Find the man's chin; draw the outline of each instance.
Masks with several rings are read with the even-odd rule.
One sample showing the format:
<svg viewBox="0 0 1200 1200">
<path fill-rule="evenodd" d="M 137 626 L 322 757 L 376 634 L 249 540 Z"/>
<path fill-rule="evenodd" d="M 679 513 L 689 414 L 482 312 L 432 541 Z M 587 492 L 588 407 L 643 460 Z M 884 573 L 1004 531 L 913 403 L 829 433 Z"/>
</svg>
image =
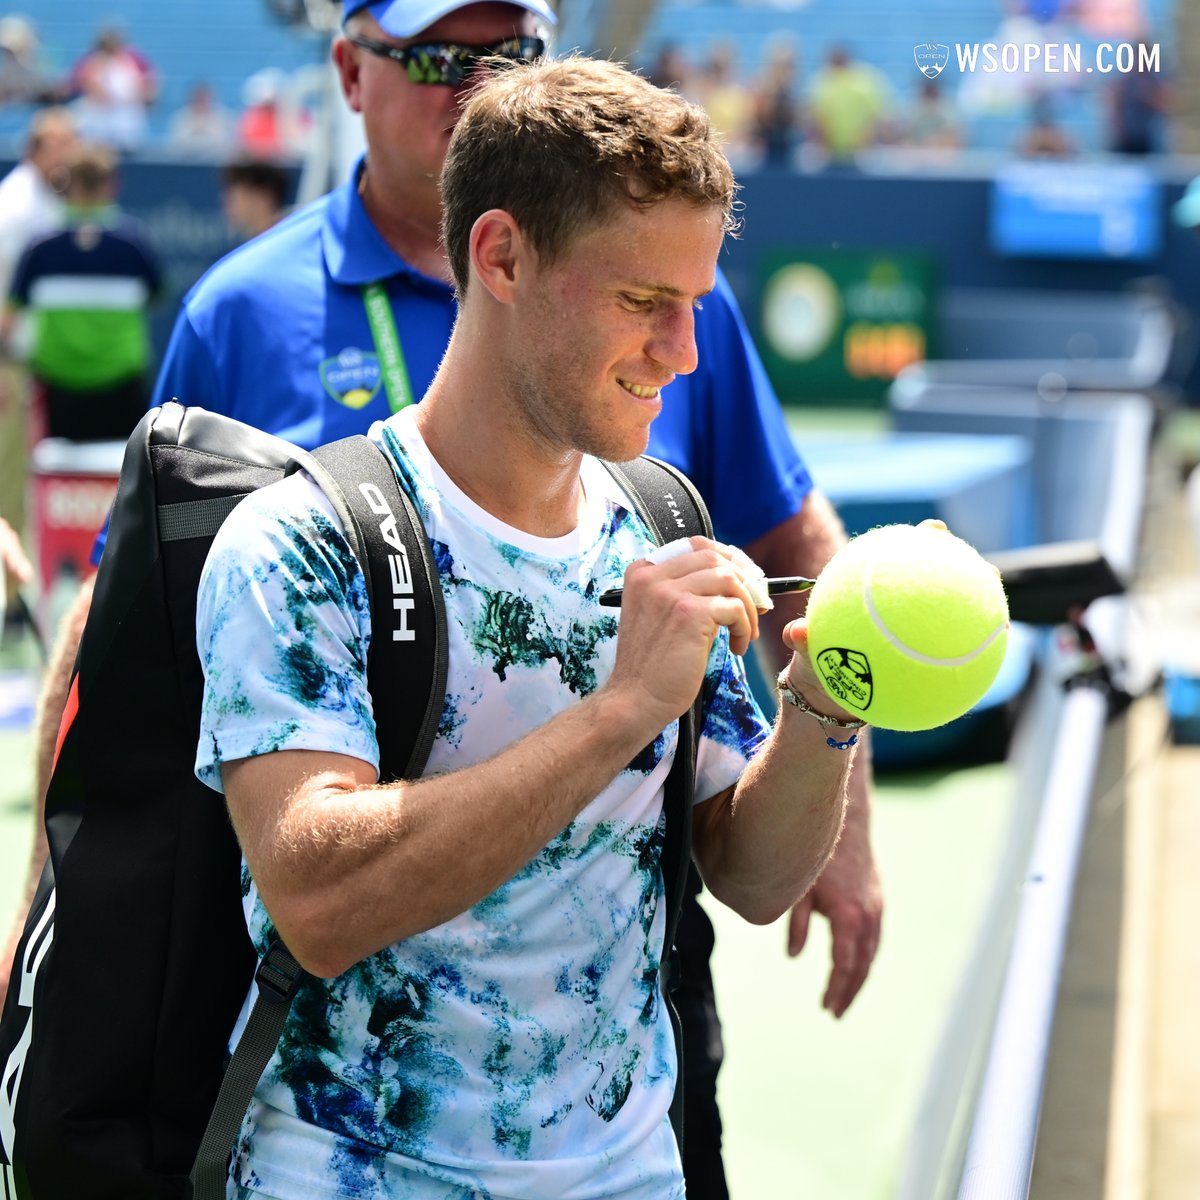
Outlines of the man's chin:
<svg viewBox="0 0 1200 1200">
<path fill-rule="evenodd" d="M 604 455 L 609 461 L 620 462 L 630 461 L 645 453 L 649 443 L 649 423 L 643 429 L 630 432 L 626 437 L 622 438 L 619 444 L 614 444 L 611 452 Z"/>
</svg>

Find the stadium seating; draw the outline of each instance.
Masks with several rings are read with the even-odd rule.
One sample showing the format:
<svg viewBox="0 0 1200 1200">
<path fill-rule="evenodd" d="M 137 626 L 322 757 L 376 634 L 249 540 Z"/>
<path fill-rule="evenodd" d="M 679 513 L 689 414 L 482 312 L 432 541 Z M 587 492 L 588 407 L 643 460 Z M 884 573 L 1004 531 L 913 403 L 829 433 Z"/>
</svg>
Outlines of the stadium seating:
<svg viewBox="0 0 1200 1200">
<path fill-rule="evenodd" d="M 62 78 L 89 48 L 98 30 L 110 23 L 118 26 L 131 44 L 158 69 L 162 91 L 150 114 L 150 138 L 162 138 L 172 113 L 183 106 L 192 87 L 201 81 L 211 85 L 222 105 L 236 113 L 242 108 L 241 91 L 246 79 L 263 68 L 274 67 L 288 73 L 325 58 L 326 37 L 303 27 L 289 27 L 271 14 L 264 0 L 208 0 L 203 4 L 165 4 L 158 0 L 123 0 L 119 6 L 97 5 L 90 0 L 64 0 L 30 9 L 41 42 L 43 66 L 54 76 Z M 0 140 L 11 143 L 22 137 L 31 111 L 24 105 L 0 106 Z"/>
<path fill-rule="evenodd" d="M 998 0 L 965 5 L 959 0 L 920 0 L 900 7 L 885 0 L 778 0 L 774 3 L 736 3 L 724 0 L 648 0 L 649 15 L 635 61 L 647 67 L 664 43 L 673 43 L 695 62 L 703 62 L 716 42 L 732 43 L 740 77 L 748 83 L 772 44 L 785 35 L 798 45 L 803 73 L 811 76 L 834 43 L 848 44 L 858 58 L 878 68 L 890 80 L 898 105 L 910 102 L 921 78 L 911 55 L 917 42 L 984 42 L 995 38 L 1005 6 Z M 210 82 L 224 106 L 238 110 L 245 79 L 266 66 L 289 72 L 325 58 L 325 37 L 301 28 L 288 27 L 272 14 L 265 0 L 214 0 L 204 5 L 163 5 L 160 0 L 123 0 L 117 12 L 82 0 L 65 0 L 34 14 L 46 66 L 63 74 L 87 48 L 99 26 L 115 19 L 135 46 L 160 69 L 163 92 L 151 115 L 151 137 L 162 137 L 169 115 L 183 104 L 192 84 Z M 1101 145 L 1103 122 L 1096 88 L 1057 96 L 1058 120 L 1082 149 L 1093 149 Z M 968 116 L 969 145 L 982 149 L 1010 149 L 1027 122 L 1024 113 L 1007 111 Z M 559 44 L 605 53 L 613 49 L 595 44 L 605 7 L 599 0 L 581 0 L 565 7 Z M 14 143 L 24 129 L 29 113 L 23 106 L 0 107 L 0 142 Z M 1170 29 L 1176 0 L 1144 0 L 1143 6 L 1154 30 Z M 960 81 L 948 69 L 943 78 L 952 94 Z"/>
<path fill-rule="evenodd" d="M 748 83 L 776 40 L 788 36 L 798 48 L 803 75 L 808 77 L 820 67 L 831 45 L 846 44 L 858 59 L 877 68 L 889 80 L 898 106 L 910 104 L 921 80 L 912 52 L 916 43 L 982 43 L 995 40 L 1007 6 L 999 0 L 964 5 L 960 0 L 920 0 L 901 6 L 882 0 L 797 0 L 791 3 L 734 3 L 729 0 L 661 0 L 654 6 L 643 36 L 639 64 L 648 67 L 663 44 L 673 44 L 694 63 L 703 63 L 716 42 L 729 42 L 734 48 L 739 76 Z M 1055 95 L 1056 120 L 1081 150 L 1096 150 L 1103 146 L 1104 120 L 1099 85 L 1075 91 L 1060 88 Z M 968 146 L 985 150 L 1009 150 L 1015 145 L 1029 120 L 1023 109 L 964 113 Z M 1165 54 L 1169 56 L 1171 38 L 1160 33 L 1172 29 L 1175 0 L 1145 0 L 1143 8 L 1153 29 L 1159 31 Z M 955 95 L 963 77 L 951 65 L 940 78 L 950 94 Z M 588 45 L 587 31 L 574 24 L 573 40 Z M 596 4 L 587 8 L 595 16 Z"/>
</svg>

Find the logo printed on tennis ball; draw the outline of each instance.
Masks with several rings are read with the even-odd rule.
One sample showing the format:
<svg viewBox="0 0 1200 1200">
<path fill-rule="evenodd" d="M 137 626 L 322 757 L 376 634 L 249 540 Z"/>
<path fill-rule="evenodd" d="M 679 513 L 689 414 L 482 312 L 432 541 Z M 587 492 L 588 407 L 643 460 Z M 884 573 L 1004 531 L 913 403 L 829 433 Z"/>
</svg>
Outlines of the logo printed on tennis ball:
<svg viewBox="0 0 1200 1200">
<path fill-rule="evenodd" d="M 816 668 L 826 690 L 844 706 L 864 711 L 869 708 L 872 696 L 872 680 L 870 664 L 865 654 L 845 648 L 836 647 L 823 650 L 816 658 Z"/>
<path fill-rule="evenodd" d="M 810 595 L 807 617 L 809 656 L 827 694 L 842 707 L 881 728 L 904 731 L 931 729 L 962 716 L 982 699 L 998 673 L 1005 654 L 1008 623 L 1007 603 L 998 573 L 971 546 L 937 525 L 878 527 L 851 540 L 822 571 Z"/>
</svg>

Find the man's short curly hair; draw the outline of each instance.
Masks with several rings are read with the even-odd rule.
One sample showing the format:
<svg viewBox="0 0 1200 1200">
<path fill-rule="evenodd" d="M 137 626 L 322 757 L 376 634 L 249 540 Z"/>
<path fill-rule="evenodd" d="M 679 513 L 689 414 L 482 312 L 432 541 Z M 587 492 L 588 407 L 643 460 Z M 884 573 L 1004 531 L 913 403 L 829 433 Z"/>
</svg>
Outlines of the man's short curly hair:
<svg viewBox="0 0 1200 1200">
<path fill-rule="evenodd" d="M 511 213 L 544 263 L 555 260 L 580 231 L 601 221 L 619 204 L 648 207 L 668 198 L 722 210 L 726 232 L 734 231 L 735 180 L 716 133 L 703 109 L 613 62 L 574 54 L 524 65 L 500 64 L 471 91 L 452 138 L 441 180 L 443 207 L 442 236 L 458 292 L 465 295 L 469 272 L 469 236 L 476 218 L 492 208 Z"/>
</svg>

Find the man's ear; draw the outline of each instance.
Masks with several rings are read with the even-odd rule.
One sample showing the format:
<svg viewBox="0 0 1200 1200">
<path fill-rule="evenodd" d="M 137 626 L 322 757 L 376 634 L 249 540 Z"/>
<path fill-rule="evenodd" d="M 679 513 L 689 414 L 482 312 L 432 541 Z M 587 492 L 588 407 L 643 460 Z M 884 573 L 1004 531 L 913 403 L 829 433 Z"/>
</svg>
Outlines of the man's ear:
<svg viewBox="0 0 1200 1200">
<path fill-rule="evenodd" d="M 521 271 L 530 253 L 528 245 L 515 219 L 505 210 L 492 208 L 477 218 L 471 230 L 469 246 L 471 273 L 500 303 L 510 303 Z"/>
<path fill-rule="evenodd" d="M 359 114 L 362 110 L 362 106 L 359 91 L 360 60 L 354 45 L 344 37 L 339 36 L 333 40 L 330 53 L 332 61 L 336 70 L 344 97 L 350 110 Z"/>
</svg>

